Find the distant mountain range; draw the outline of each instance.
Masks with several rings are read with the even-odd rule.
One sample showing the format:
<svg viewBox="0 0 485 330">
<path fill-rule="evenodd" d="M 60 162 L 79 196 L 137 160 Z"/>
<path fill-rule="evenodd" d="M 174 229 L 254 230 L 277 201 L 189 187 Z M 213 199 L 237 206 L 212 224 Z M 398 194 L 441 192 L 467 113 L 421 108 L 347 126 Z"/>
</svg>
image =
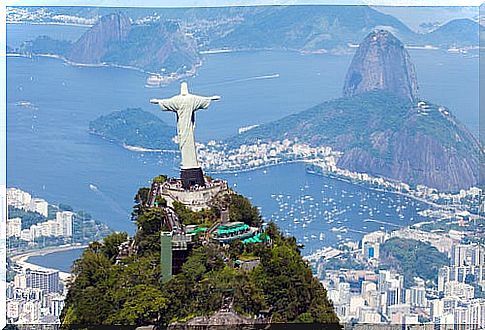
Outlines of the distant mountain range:
<svg viewBox="0 0 485 330">
<path fill-rule="evenodd" d="M 379 27 L 390 31 L 406 44 L 413 45 L 433 45 L 446 48 L 453 47 L 478 46 L 479 32 L 485 28 L 470 19 L 461 19 L 452 21 L 427 34 L 418 34 L 394 17 L 380 12 L 367 6 L 256 6 L 247 7 L 154 9 L 104 8 L 48 8 L 58 15 L 78 15 L 92 18 L 99 14 L 105 14 L 87 32 L 71 45 L 67 42 L 41 37 L 23 44 L 18 51 L 26 53 L 44 53 L 60 55 L 73 62 L 88 64 L 98 64 L 102 63 L 135 67 L 151 72 L 166 74 L 175 73 L 179 74 L 192 73 L 201 60 L 199 51 L 215 49 L 249 50 L 264 49 L 293 50 L 307 52 L 329 52 L 333 53 L 352 52 L 348 44 L 357 44 L 370 32 Z"/>
<path fill-rule="evenodd" d="M 376 31 L 368 35 L 361 44 L 353 60 L 346 78 L 343 98 L 326 102 L 304 111 L 258 127 L 227 140 L 228 145 L 235 147 L 244 144 L 252 144 L 258 141 L 292 139 L 315 146 L 320 145 L 330 146 L 344 153 L 337 165 L 342 168 L 398 180 L 411 184 L 422 184 L 442 190 L 453 191 L 479 184 L 479 157 L 481 150 L 477 139 L 445 108 L 426 101 L 418 101 L 416 76 L 408 54 L 401 42 L 390 33 L 385 31 Z"/>
</svg>

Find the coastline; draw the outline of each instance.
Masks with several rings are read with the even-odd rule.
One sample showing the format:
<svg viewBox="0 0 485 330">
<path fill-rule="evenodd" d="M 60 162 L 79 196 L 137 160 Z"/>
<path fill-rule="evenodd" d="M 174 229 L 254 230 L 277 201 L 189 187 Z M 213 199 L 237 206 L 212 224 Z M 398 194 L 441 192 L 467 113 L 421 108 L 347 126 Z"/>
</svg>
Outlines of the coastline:
<svg viewBox="0 0 485 330">
<path fill-rule="evenodd" d="M 61 280 L 66 281 L 71 277 L 71 273 L 64 272 L 57 269 L 48 268 L 43 266 L 31 263 L 28 259 L 34 256 L 43 256 L 48 254 L 67 251 L 71 250 L 84 249 L 88 247 L 88 245 L 83 245 L 79 243 L 74 244 L 70 244 L 59 246 L 49 247 L 37 250 L 25 251 L 9 256 L 15 263 L 24 269 L 49 270 L 55 270 L 59 271 L 59 276 Z"/>
<path fill-rule="evenodd" d="M 235 174 L 254 171 L 266 168 L 274 167 L 274 166 L 291 164 L 296 163 L 312 163 L 312 161 L 308 160 L 301 159 L 297 159 L 295 160 L 291 160 L 274 163 L 266 164 L 254 167 L 244 168 L 245 169 L 223 170 L 215 170 L 205 169 L 203 170 L 209 174 Z"/>
<path fill-rule="evenodd" d="M 22 24 L 27 25 L 48 25 L 67 26 L 84 27 L 88 28 L 93 26 L 93 24 L 70 23 L 62 22 L 40 22 L 20 21 L 7 21 L 6 24 L 13 24 L 18 25 Z"/>
<path fill-rule="evenodd" d="M 179 151 L 178 150 L 162 149 L 152 149 L 139 146 L 134 146 L 125 144 L 121 144 L 124 149 L 135 152 L 151 152 L 170 153 L 179 153 Z"/>
<path fill-rule="evenodd" d="M 9 53 L 7 52 L 5 57 L 16 57 L 25 58 L 40 57 L 57 59 L 69 65 L 77 67 L 88 67 L 97 68 L 101 67 L 108 68 L 114 68 L 132 70 L 145 74 L 150 75 L 156 75 L 157 73 L 150 72 L 137 67 L 125 65 L 102 63 L 82 63 L 74 62 L 69 60 L 63 56 L 54 54 L 37 54 L 27 55 L 13 52 Z M 174 81 L 176 81 L 184 78 L 191 77 L 196 75 L 196 70 L 203 64 L 198 63 L 194 65 L 194 72 L 190 73 L 181 74 L 177 74 L 167 83 L 169 84 Z"/>
<path fill-rule="evenodd" d="M 309 174 L 323 177 L 337 180 L 348 183 L 352 185 L 356 185 L 372 191 L 382 192 L 386 193 L 390 193 L 410 198 L 428 205 L 432 207 L 438 208 L 442 209 L 447 207 L 445 205 L 437 204 L 433 202 L 420 197 L 409 194 L 403 192 L 387 190 L 386 189 L 378 188 L 373 187 L 365 183 L 353 182 L 350 178 L 346 179 L 341 177 L 333 176 L 326 175 L 322 173 L 310 172 L 307 170 L 304 171 Z M 239 170 L 216 171 L 204 170 L 209 174 L 234 174 L 259 170 L 279 165 L 284 165 L 298 163 L 311 164 L 314 162 L 310 160 L 299 159 L 297 160 L 292 160 L 269 164 L 265 164 L 260 166 L 243 169 Z"/>
</svg>

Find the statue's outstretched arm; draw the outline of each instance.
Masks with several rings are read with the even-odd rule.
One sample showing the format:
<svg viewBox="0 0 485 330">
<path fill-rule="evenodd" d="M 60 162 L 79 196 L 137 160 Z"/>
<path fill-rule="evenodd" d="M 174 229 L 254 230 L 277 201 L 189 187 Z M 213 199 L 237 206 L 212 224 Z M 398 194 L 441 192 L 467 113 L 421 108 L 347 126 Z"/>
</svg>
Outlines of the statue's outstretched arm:
<svg viewBox="0 0 485 330">
<path fill-rule="evenodd" d="M 175 111 L 177 110 L 171 99 L 150 99 L 150 103 L 154 104 L 158 104 L 160 106 L 162 110 L 169 111 Z"/>
<path fill-rule="evenodd" d="M 155 104 L 160 104 L 158 103 L 162 100 L 160 99 L 150 99 L 150 103 Z"/>
</svg>

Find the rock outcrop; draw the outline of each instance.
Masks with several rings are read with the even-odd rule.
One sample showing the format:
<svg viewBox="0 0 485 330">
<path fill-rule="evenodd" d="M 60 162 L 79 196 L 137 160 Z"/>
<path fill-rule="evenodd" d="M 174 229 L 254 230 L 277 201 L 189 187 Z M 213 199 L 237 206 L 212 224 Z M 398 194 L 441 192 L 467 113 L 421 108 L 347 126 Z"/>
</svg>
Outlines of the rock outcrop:
<svg viewBox="0 0 485 330">
<path fill-rule="evenodd" d="M 94 26 L 83 34 L 72 46 L 66 57 L 69 60 L 76 63 L 91 64 L 97 64 L 101 63 L 104 56 L 109 50 L 112 44 L 121 41 L 128 36 L 131 29 L 131 24 L 130 20 L 127 16 L 118 14 L 111 14 L 102 17 Z"/>
<path fill-rule="evenodd" d="M 384 90 L 411 100 L 416 100 L 417 96 L 418 88 L 417 80 L 414 66 L 411 61 L 408 53 L 401 42 L 389 32 L 384 30 L 378 30 L 369 34 L 359 46 L 355 54 L 345 79 L 344 90 L 343 89 L 344 96 L 352 96 L 361 93 L 377 90 Z"/>
</svg>

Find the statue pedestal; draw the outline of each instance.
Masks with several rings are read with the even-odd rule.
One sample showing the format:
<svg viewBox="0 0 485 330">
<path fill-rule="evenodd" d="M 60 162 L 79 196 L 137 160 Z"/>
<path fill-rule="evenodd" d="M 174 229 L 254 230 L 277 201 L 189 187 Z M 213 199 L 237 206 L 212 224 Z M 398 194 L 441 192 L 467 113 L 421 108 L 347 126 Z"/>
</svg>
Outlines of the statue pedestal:
<svg viewBox="0 0 485 330">
<path fill-rule="evenodd" d="M 184 189 L 188 189 L 193 186 L 197 185 L 200 187 L 205 187 L 205 182 L 202 170 L 199 166 L 198 168 L 182 169 L 181 170 L 180 175 L 182 182 L 182 186 Z"/>
<path fill-rule="evenodd" d="M 163 184 L 156 183 L 152 183 L 149 200 L 149 205 L 154 207 L 157 196 L 163 197 L 167 203 L 167 206 L 172 207 L 174 202 L 180 202 L 193 211 L 199 211 L 205 208 L 209 208 L 213 199 L 218 195 L 222 193 L 230 193 L 226 180 L 210 179 L 205 182 L 203 186 L 192 186 L 187 189 L 183 188 L 183 179 L 168 178 Z"/>
</svg>

